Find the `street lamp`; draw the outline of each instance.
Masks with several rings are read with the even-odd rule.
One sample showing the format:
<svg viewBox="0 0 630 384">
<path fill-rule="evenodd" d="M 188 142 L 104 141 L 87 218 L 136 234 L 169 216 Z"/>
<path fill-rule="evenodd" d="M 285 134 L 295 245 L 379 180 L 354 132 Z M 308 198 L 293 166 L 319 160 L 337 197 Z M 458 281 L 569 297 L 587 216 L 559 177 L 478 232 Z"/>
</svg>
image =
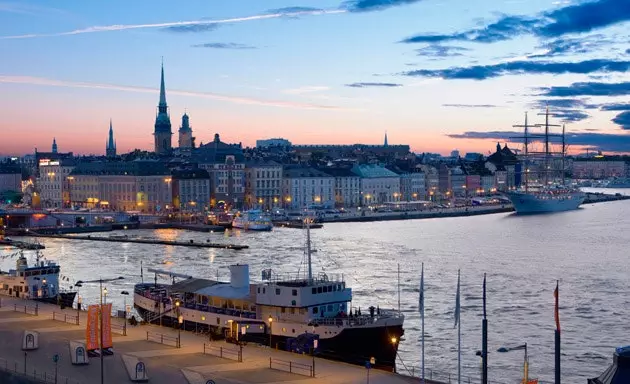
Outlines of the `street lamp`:
<svg viewBox="0 0 630 384">
<path fill-rule="evenodd" d="M 390 340 L 395 351 L 396 351 L 396 345 L 398 341 L 398 339 L 394 336 L 390 338 L 392 339 Z M 393 365 L 394 373 L 396 373 L 396 367 L 395 363 L 396 357 Z"/>
<path fill-rule="evenodd" d="M 524 350 L 524 377 L 523 381 L 524 383 L 528 383 L 528 360 L 527 347 L 527 343 L 525 343 L 525 344 L 514 347 L 502 347 L 497 350 L 497 352 L 504 353 L 505 353 L 517 350 Z"/>
<path fill-rule="evenodd" d="M 126 303 L 126 299 L 129 294 L 129 292 L 127 291 L 123 291 L 122 290 L 121 295 L 124 295 L 124 316 L 123 331 L 123 335 L 126 336 L 126 332 L 127 316 L 128 316 Z"/>
<path fill-rule="evenodd" d="M 100 353 L 100 380 L 101 384 L 104 384 L 104 380 L 103 343 L 103 296 L 107 294 L 107 289 L 102 287 L 103 283 L 105 283 L 124 279 L 124 277 L 120 276 L 116 278 L 104 279 L 85 281 L 78 280 L 74 285 L 80 287 L 84 284 L 89 283 L 99 283 L 100 303 L 99 313 L 100 337 L 100 341 L 99 345 Z"/>
<path fill-rule="evenodd" d="M 270 315 L 268 319 L 269 323 L 269 328 L 270 326 L 269 333 L 269 346 L 271 349 L 272 345 L 272 329 L 273 319 L 271 315 Z"/>
</svg>

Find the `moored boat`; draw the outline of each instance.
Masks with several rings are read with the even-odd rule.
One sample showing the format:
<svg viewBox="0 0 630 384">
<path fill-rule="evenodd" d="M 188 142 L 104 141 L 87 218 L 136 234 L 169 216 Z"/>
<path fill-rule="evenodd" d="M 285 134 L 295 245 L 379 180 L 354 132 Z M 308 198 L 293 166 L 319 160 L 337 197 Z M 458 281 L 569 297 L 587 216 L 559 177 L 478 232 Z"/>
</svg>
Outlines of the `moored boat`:
<svg viewBox="0 0 630 384">
<path fill-rule="evenodd" d="M 364 364 L 372 358 L 376 360 L 375 367 L 389 369 L 394 367 L 400 339 L 404 332 L 403 328 L 404 316 L 398 311 L 381 309 L 372 305 L 365 314 L 359 309 L 351 307 L 352 291 L 347 285 L 342 275 L 335 276 L 322 273 L 314 276 L 311 267 L 310 228 L 306 227 L 307 237 L 306 256 L 308 267 L 305 272 L 288 275 L 275 273 L 270 269 L 262 270 L 262 282 L 254 284 L 249 283 L 249 266 L 236 264 L 229 267 L 231 276 L 229 282 L 197 278 L 167 271 L 149 270 L 156 273 L 156 282 L 136 284 L 134 292 L 134 306 L 144 320 L 154 324 L 173 325 L 180 322 L 185 330 L 204 330 L 217 337 L 236 342 L 253 342 L 299 353 L 312 353 L 321 357 L 357 364 Z M 181 281 L 169 285 L 157 283 L 157 274 L 162 274 Z"/>
<path fill-rule="evenodd" d="M 233 228 L 249 230 L 265 231 L 269 231 L 273 229 L 273 224 L 270 216 L 264 213 L 260 210 L 248 210 L 240 213 L 233 219 L 232 224 Z"/>
</svg>

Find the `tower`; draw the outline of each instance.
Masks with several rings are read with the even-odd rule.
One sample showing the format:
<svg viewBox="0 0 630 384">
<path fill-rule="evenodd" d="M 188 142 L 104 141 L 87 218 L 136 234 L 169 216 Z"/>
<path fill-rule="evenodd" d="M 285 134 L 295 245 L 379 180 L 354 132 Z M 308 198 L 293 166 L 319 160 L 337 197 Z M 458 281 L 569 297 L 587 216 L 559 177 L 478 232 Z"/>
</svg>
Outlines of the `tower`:
<svg viewBox="0 0 630 384">
<path fill-rule="evenodd" d="M 162 64 L 161 75 L 160 95 L 154 131 L 155 153 L 161 155 L 168 155 L 171 153 L 172 149 L 171 139 L 172 135 L 170 118 L 168 112 L 168 107 L 166 101 L 165 91 L 164 70 Z"/>
<path fill-rule="evenodd" d="M 387 132 L 385 132 L 384 141 L 384 147 L 388 147 L 388 141 Z"/>
<path fill-rule="evenodd" d="M 53 138 L 52 149 L 52 153 L 58 153 L 58 149 L 56 141 L 56 138 Z"/>
<path fill-rule="evenodd" d="M 112 120 L 110 119 L 109 133 L 108 140 L 106 144 L 106 156 L 109 157 L 115 157 L 116 155 L 116 143 L 115 143 L 113 135 Z"/>
<path fill-rule="evenodd" d="M 180 149 L 184 150 L 188 150 L 192 149 L 193 145 L 192 129 L 189 122 L 189 117 L 186 112 L 182 117 L 182 123 L 179 129 L 179 136 L 178 145 Z"/>
</svg>

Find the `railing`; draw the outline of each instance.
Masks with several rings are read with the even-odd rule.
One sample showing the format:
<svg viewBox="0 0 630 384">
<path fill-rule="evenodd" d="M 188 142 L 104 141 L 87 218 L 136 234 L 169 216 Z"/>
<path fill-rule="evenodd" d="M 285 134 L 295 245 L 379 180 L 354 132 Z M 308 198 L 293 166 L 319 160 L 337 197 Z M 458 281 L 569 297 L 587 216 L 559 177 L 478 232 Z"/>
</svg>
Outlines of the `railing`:
<svg viewBox="0 0 630 384">
<path fill-rule="evenodd" d="M 71 384 L 80 384 L 80 382 L 57 374 L 44 371 L 43 370 L 39 371 L 35 368 L 27 370 L 28 362 L 23 363 L 19 363 L 16 361 L 10 362 L 6 359 L 0 358 L 0 371 L 4 371 L 20 378 L 27 379 L 29 382 L 42 383 Z"/>
<path fill-rule="evenodd" d="M 112 322 L 111 325 L 112 332 L 115 332 L 124 336 L 127 336 L 126 327 L 126 323 L 120 324 L 119 324 Z"/>
<path fill-rule="evenodd" d="M 438 371 L 425 367 L 425 379 L 428 381 L 434 381 L 444 383 L 457 383 L 457 374 L 452 374 Z M 400 369 L 398 373 L 405 375 L 405 374 L 415 378 L 422 378 L 422 373 L 421 368 L 412 366 L 404 372 Z M 481 377 L 475 377 L 465 376 L 461 375 L 461 383 L 466 384 L 481 384 L 482 382 Z M 505 384 L 505 381 L 500 381 L 488 380 L 487 384 Z M 538 384 L 551 384 L 553 383 L 538 380 Z"/>
<path fill-rule="evenodd" d="M 22 305 L 14 304 L 14 311 L 17 312 L 23 312 L 23 313 L 37 316 L 38 314 L 38 306 L 37 302 L 34 306 L 28 305 Z"/>
<path fill-rule="evenodd" d="M 53 312 L 52 315 L 52 319 L 58 321 L 62 321 L 66 323 L 71 324 L 79 325 L 79 316 L 64 314 L 66 313 L 61 313 Z"/>
<path fill-rule="evenodd" d="M 404 318 L 396 311 L 387 311 L 381 310 L 380 314 L 372 316 L 368 314 L 364 314 L 357 316 L 352 316 L 315 318 L 310 320 L 310 323 L 314 324 L 323 325 L 353 326 L 362 326 L 376 323 L 380 320 L 387 319 L 391 319 Z"/>
<path fill-rule="evenodd" d="M 238 350 L 232 349 L 234 348 L 222 347 L 223 346 L 218 347 L 210 345 L 203 343 L 203 353 L 206 354 L 237 361 L 242 362 L 243 361 L 242 354 L 242 345 Z"/>
<path fill-rule="evenodd" d="M 321 284 L 323 283 L 338 284 L 344 283 L 344 278 L 343 274 L 332 274 L 320 273 L 313 276 L 311 280 L 308 279 L 308 276 L 303 273 L 298 272 L 290 273 L 275 273 L 272 269 L 267 279 L 262 279 L 266 282 L 273 283 L 296 283 Z"/>
<path fill-rule="evenodd" d="M 272 369 L 298 374 L 305 376 L 311 377 L 315 377 L 314 368 L 312 365 L 305 364 L 284 360 L 276 359 L 269 357 L 269 368 Z"/>
<path fill-rule="evenodd" d="M 177 337 L 146 331 L 146 340 L 149 341 L 158 343 L 166 345 L 171 345 L 177 348 L 181 348 L 181 341 L 179 337 Z"/>
</svg>

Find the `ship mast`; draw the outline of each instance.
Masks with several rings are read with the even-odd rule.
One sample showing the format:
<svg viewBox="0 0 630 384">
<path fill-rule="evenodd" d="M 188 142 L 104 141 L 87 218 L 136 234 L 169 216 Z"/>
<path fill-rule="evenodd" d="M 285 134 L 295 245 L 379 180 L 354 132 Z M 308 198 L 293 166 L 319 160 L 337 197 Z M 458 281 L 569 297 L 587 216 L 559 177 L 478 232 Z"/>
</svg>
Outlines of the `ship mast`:
<svg viewBox="0 0 630 384">
<path fill-rule="evenodd" d="M 562 186 L 564 186 L 566 181 L 565 178 L 566 171 L 565 168 L 566 147 L 566 145 L 565 126 L 563 123 L 562 130 Z"/>
<path fill-rule="evenodd" d="M 512 127 L 519 128 L 524 128 L 524 147 L 525 169 L 525 177 L 524 181 L 525 187 L 525 192 L 528 193 L 528 178 L 529 166 L 528 155 L 529 137 L 528 114 L 529 113 L 525 112 L 525 121 L 524 125 L 515 125 Z"/>
<path fill-rule="evenodd" d="M 549 177 L 548 175 L 550 167 L 549 166 L 549 108 L 547 105 L 545 116 L 545 186 L 548 186 Z"/>
<path fill-rule="evenodd" d="M 312 282 L 312 273 L 311 252 L 310 227 L 310 218 L 307 217 L 304 221 L 306 229 L 306 234 L 307 238 L 306 243 L 307 260 L 308 266 L 308 278 L 309 282 Z"/>
</svg>

